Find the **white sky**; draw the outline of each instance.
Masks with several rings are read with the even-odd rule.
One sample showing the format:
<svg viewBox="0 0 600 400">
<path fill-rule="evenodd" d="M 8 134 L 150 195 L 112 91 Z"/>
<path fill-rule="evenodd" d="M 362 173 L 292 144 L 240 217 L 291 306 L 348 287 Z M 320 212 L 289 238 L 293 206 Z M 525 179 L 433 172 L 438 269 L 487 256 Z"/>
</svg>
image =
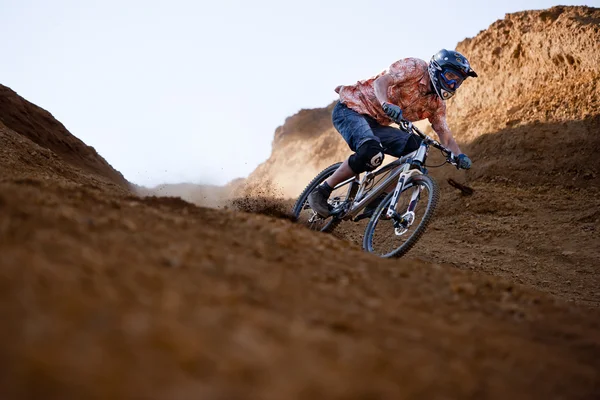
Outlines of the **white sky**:
<svg viewBox="0 0 600 400">
<path fill-rule="evenodd" d="M 532 0 L 477 1 L 299 0 L 175 0 L 163 1 L 143 0 L 0 0 L 0 83 L 10 87 L 28 100 L 48 110 L 76 136 L 92 146 L 130 181 L 148 186 L 166 182 L 189 182 L 223 184 L 234 178 L 246 176 L 270 154 L 274 130 L 289 116 L 304 108 L 324 107 L 335 99 L 334 87 L 374 76 L 397 59 L 412 56 L 427 60 L 440 48 L 452 48 L 465 37 L 472 37 L 508 12 L 546 8 L 556 4 L 575 5 L 581 2 Z M 586 5 L 599 6 L 600 1 L 586 1 Z"/>
</svg>

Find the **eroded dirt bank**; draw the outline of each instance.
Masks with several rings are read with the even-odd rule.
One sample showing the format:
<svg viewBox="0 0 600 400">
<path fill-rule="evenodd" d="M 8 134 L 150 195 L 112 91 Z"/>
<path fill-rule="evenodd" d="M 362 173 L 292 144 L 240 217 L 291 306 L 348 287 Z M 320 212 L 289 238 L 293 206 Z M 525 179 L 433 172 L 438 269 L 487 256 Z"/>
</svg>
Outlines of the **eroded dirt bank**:
<svg viewBox="0 0 600 400">
<path fill-rule="evenodd" d="M 480 274 L 464 273 L 449 267 L 415 261 L 381 260 L 353 249 L 351 245 L 326 235 L 314 234 L 288 222 L 255 215 L 199 208 L 175 199 L 142 199 L 104 192 L 69 183 L 5 179 L 0 184 L 0 251 L 2 255 L 0 294 L 3 328 L 0 332 L 0 357 L 4 364 L 0 378 L 1 398 L 216 398 L 359 398 L 524 398 L 591 398 L 599 394 L 600 342 L 598 313 L 572 306 L 535 291 Z"/>
</svg>

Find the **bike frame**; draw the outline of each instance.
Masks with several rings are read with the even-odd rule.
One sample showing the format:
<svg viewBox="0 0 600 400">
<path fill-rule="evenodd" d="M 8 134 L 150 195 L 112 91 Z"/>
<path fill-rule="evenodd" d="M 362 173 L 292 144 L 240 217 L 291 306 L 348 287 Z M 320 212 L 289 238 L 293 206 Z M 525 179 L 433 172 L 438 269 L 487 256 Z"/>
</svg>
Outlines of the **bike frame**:
<svg viewBox="0 0 600 400">
<path fill-rule="evenodd" d="M 420 148 L 373 172 L 366 172 L 361 180 L 356 176 L 340 183 L 334 189 L 350 184 L 344 205 L 344 209 L 338 211 L 342 220 L 354 219 L 371 201 L 384 192 L 387 187 L 397 180 L 396 186 L 390 204 L 386 213 L 387 217 L 393 217 L 396 212 L 396 205 L 401 192 L 410 185 L 410 180 L 413 176 L 428 173 L 424 167 L 430 145 L 441 150 L 448 158 L 452 153 L 436 141 L 423 133 L 407 121 L 402 121 L 400 125 L 402 129 L 409 133 L 418 135 L 422 140 Z M 391 170 L 390 175 L 384 180 L 371 189 L 366 196 L 363 196 L 367 186 L 374 178 Z M 406 213 L 413 213 L 421 190 L 419 186 L 412 194 Z"/>
</svg>

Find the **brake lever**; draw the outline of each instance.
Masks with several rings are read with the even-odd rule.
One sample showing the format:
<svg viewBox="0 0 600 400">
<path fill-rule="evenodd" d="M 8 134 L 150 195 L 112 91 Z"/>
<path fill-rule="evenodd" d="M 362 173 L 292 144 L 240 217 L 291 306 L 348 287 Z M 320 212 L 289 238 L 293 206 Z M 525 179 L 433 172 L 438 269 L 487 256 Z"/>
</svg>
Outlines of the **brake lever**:
<svg viewBox="0 0 600 400">
<path fill-rule="evenodd" d="M 447 162 L 456 167 L 457 170 L 460 169 L 459 165 L 455 158 L 456 157 L 453 157 L 452 153 L 447 156 Z"/>
<path fill-rule="evenodd" d="M 413 129 L 413 125 L 412 122 L 409 121 L 404 119 L 401 119 L 395 122 L 404 129 L 406 132 L 411 133 Z"/>
</svg>

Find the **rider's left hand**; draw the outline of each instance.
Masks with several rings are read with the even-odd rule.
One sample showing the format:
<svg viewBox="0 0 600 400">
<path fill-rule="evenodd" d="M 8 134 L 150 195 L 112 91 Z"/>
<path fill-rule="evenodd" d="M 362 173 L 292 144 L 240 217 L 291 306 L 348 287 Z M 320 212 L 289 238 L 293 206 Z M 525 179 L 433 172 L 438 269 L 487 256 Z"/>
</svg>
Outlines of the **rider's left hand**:
<svg viewBox="0 0 600 400">
<path fill-rule="evenodd" d="M 461 154 L 456 157 L 457 165 L 458 169 L 470 169 L 472 164 L 472 162 L 468 156 L 464 154 Z"/>
<path fill-rule="evenodd" d="M 400 107 L 396 105 L 385 102 L 382 102 L 382 107 L 385 113 L 395 122 L 399 121 L 402 117 L 402 111 Z"/>
</svg>

